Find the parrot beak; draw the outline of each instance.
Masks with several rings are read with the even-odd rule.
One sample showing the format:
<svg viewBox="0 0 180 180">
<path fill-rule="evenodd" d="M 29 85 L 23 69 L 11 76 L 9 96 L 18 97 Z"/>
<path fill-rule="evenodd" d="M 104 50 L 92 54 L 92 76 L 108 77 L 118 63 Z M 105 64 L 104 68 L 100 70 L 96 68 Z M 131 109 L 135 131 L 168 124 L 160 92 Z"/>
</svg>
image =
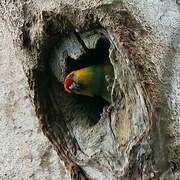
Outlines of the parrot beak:
<svg viewBox="0 0 180 180">
<path fill-rule="evenodd" d="M 78 84 L 74 82 L 69 86 L 69 88 L 70 90 L 75 91 L 80 89 L 80 88 L 79 84 Z"/>
</svg>

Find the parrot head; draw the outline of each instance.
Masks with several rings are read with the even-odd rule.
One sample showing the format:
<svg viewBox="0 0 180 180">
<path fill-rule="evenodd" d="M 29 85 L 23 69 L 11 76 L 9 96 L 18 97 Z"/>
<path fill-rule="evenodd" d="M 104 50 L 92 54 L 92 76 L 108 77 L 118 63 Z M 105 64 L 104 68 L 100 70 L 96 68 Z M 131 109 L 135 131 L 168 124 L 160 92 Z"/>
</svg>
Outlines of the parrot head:
<svg viewBox="0 0 180 180">
<path fill-rule="evenodd" d="M 72 94 L 76 93 L 77 90 L 78 92 L 79 87 L 79 85 L 76 81 L 75 83 L 74 76 L 75 76 L 73 72 L 69 74 L 64 80 L 64 87 L 65 91 L 69 92 L 67 93 L 72 93 Z"/>
<path fill-rule="evenodd" d="M 77 71 L 74 71 L 72 72 L 68 75 L 65 77 L 64 82 L 64 88 L 66 92 L 73 94 L 81 95 L 92 96 L 90 92 L 86 87 L 87 86 L 82 85 L 84 84 L 80 82 L 82 81 L 78 79 L 80 78 L 78 78 L 79 76 Z"/>
</svg>

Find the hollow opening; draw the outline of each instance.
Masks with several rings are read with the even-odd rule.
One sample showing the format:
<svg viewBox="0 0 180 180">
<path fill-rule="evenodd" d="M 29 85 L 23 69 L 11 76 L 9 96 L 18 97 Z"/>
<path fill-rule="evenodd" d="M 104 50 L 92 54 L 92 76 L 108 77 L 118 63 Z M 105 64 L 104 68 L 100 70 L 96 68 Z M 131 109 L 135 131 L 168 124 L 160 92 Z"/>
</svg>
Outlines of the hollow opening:
<svg viewBox="0 0 180 180">
<path fill-rule="evenodd" d="M 136 144 L 137 138 L 142 135 L 142 132 L 146 130 L 148 119 L 148 115 L 144 114 L 147 112 L 144 106 L 143 96 L 140 85 L 136 83 L 136 78 L 133 64 L 133 60 L 137 63 L 141 60 L 138 49 L 135 45 L 135 41 L 130 35 L 134 30 L 136 33 L 136 21 L 133 19 L 124 10 L 119 12 L 122 16 L 117 17 L 116 13 L 109 12 L 110 20 L 102 22 L 102 26 L 107 28 L 109 34 L 113 33 L 114 37 L 113 41 L 119 46 L 112 47 L 111 60 L 118 67 L 118 80 L 114 84 L 113 98 L 117 100 L 114 103 L 115 111 L 112 110 L 111 119 L 112 124 L 109 123 L 109 116 L 104 117 L 99 122 L 104 106 L 110 105 L 105 101 L 98 97 L 92 98 L 85 96 L 73 96 L 64 92 L 63 81 L 65 76 L 70 72 L 77 69 L 92 65 L 102 64 L 106 62 L 110 63 L 109 56 L 109 49 L 111 45 L 110 39 L 102 27 L 96 24 L 95 19 L 88 11 L 86 15 L 82 14 L 84 22 L 80 24 L 79 19 L 74 17 L 69 18 L 75 25 L 68 22 L 66 16 L 59 16 L 53 13 L 46 17 L 43 12 L 44 27 L 43 32 L 45 34 L 41 43 L 45 46 L 40 49 L 41 56 L 38 62 L 36 72 L 33 73 L 35 82 L 35 99 L 36 111 L 39 113 L 43 131 L 57 149 L 61 159 L 65 162 L 65 165 L 73 166 L 73 161 L 78 163 L 90 158 L 97 164 L 97 169 L 106 169 L 104 161 L 110 166 L 108 170 L 112 170 L 115 164 L 120 168 L 125 158 L 123 154 L 117 154 L 116 147 L 114 143 L 114 134 L 117 136 L 116 140 L 120 148 L 117 150 L 123 152 L 126 147 L 131 147 L 128 143 L 131 142 Z M 80 36 L 88 48 L 84 47 L 74 32 L 74 25 L 82 32 Z M 120 98 L 122 87 L 126 97 Z M 128 57 L 132 61 L 127 61 L 120 56 Z M 107 152 L 111 152 L 111 154 L 107 160 Z M 101 161 L 101 155 L 106 159 Z M 75 13 L 70 12 L 68 16 Z M 133 141 L 134 135 L 136 140 Z M 91 16 L 91 20 L 87 19 Z M 77 22 L 73 22 L 75 18 Z M 88 155 L 85 158 L 84 154 Z M 93 165 L 89 164 L 90 168 Z M 43 69 L 41 71 L 41 64 Z M 121 157 L 121 163 L 119 160 Z"/>
<path fill-rule="evenodd" d="M 75 31 L 64 37 L 59 37 L 51 48 L 47 54 L 47 49 L 45 50 L 46 52 L 43 57 L 47 59 L 48 65 L 50 68 L 48 73 L 51 77 L 53 92 L 60 92 L 54 94 L 58 100 L 59 96 L 63 96 L 68 99 L 64 101 L 69 105 L 69 110 L 70 114 L 78 113 L 74 118 L 78 117 L 78 118 L 87 120 L 86 127 L 95 125 L 99 120 L 105 106 L 109 106 L 109 102 L 108 102 L 99 96 L 91 97 L 80 95 L 72 95 L 65 92 L 63 82 L 66 75 L 75 70 L 76 70 L 93 65 L 97 65 L 101 64 L 110 63 L 109 54 L 110 42 L 107 36 L 104 31 L 97 29 L 99 30 L 94 30 L 80 34 L 79 32 Z M 63 111 L 67 114 L 66 104 L 65 105 L 61 100 L 60 104 L 59 105 Z M 57 84 L 59 84 L 59 90 L 57 90 Z M 62 100 L 62 97 L 59 98 Z M 111 79 L 114 77 L 110 77 Z M 81 114 L 83 114 L 81 118 Z"/>
</svg>

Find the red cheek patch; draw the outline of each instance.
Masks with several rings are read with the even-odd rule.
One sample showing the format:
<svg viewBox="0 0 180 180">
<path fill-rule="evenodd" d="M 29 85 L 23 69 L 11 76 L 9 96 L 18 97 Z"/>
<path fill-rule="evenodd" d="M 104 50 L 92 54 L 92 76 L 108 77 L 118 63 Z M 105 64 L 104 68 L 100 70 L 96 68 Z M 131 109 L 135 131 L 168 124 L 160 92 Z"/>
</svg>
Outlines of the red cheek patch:
<svg viewBox="0 0 180 180">
<path fill-rule="evenodd" d="M 65 91 L 69 92 L 67 93 L 72 93 L 69 89 L 70 86 L 73 82 L 73 80 L 70 75 L 72 74 L 68 75 L 64 80 L 64 87 Z"/>
</svg>

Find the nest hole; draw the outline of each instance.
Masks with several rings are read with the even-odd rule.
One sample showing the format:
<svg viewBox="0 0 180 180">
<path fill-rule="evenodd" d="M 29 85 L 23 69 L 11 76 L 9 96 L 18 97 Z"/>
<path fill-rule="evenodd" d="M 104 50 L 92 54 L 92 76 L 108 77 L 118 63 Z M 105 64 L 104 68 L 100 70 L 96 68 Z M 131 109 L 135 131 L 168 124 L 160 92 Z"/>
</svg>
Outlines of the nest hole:
<svg viewBox="0 0 180 180">
<path fill-rule="evenodd" d="M 72 126 L 82 126 L 83 128 L 87 128 L 95 125 L 100 119 L 103 108 L 111 105 L 106 101 L 100 97 L 91 97 L 79 95 L 72 95 L 65 92 L 63 82 L 65 76 L 69 73 L 74 70 L 80 69 L 88 66 L 101 64 L 106 63 L 110 63 L 109 54 L 109 49 L 111 45 L 107 35 L 105 34 L 104 30 L 97 30 L 93 30 L 81 34 L 76 31 L 74 31 L 65 36 L 58 36 L 53 43 L 50 41 L 47 46 L 43 49 L 42 54 L 42 58 L 45 63 L 46 61 L 46 71 L 45 76 L 42 81 L 47 81 L 45 88 L 49 97 L 46 100 L 47 109 L 52 109 L 51 111 L 56 111 L 56 113 L 51 113 L 57 115 L 64 119 L 64 121 L 68 123 Z M 38 92 L 41 94 L 43 92 Z M 44 91 L 44 89 L 41 90 Z"/>
<path fill-rule="evenodd" d="M 96 18 L 90 20 L 88 19 L 84 22 L 80 24 L 72 25 L 72 21 L 75 19 L 74 14 L 72 18 L 67 18 L 63 15 L 61 19 L 51 12 L 50 17 L 43 14 L 44 19 L 43 40 L 40 42 L 44 45 L 40 50 L 41 56 L 38 60 L 38 66 L 35 73 L 33 73 L 35 82 L 35 100 L 36 110 L 39 113 L 43 131 L 56 148 L 59 153 L 61 159 L 68 164 L 73 165 L 72 161 L 82 160 L 78 153 L 81 152 L 89 153 L 89 158 L 92 154 L 89 150 L 94 150 L 101 149 L 102 140 L 101 138 L 109 134 L 111 135 L 108 124 L 107 132 L 105 126 L 107 124 L 98 123 L 101 117 L 104 107 L 110 105 L 107 102 L 99 97 L 92 98 L 85 96 L 73 96 L 65 92 L 63 85 L 64 77 L 70 72 L 87 66 L 106 63 L 106 62 L 110 63 L 109 53 L 109 49 L 114 50 L 110 45 L 113 44 L 104 29 L 100 26 L 96 24 Z M 132 131 L 131 124 L 129 117 L 123 109 L 128 110 L 128 114 L 130 114 L 131 107 L 136 107 L 136 101 L 128 102 L 122 102 L 123 98 L 116 98 L 121 96 L 121 88 L 118 84 L 114 87 L 118 90 L 112 95 L 117 99 L 114 105 L 118 111 L 114 113 L 118 122 L 116 125 L 117 133 L 117 140 L 120 145 L 122 145 L 122 152 L 129 139 L 134 135 Z M 118 16 L 121 18 L 112 18 L 113 24 L 112 30 L 117 33 L 114 38 L 119 42 L 129 55 L 129 57 L 140 57 L 135 53 L 138 52 L 135 46 L 129 46 L 134 44 L 134 38 L 133 40 L 129 37 L 131 26 L 135 21 L 131 21 L 128 15 L 124 16 L 124 11 L 120 12 L 123 16 Z M 121 67 L 127 67 L 119 74 L 126 75 L 127 82 L 124 83 L 125 89 L 128 93 L 128 80 L 134 79 L 129 71 L 130 66 L 121 60 L 117 59 L 113 60 L 114 62 L 116 60 L 118 64 L 124 63 Z M 143 127 L 138 129 L 137 135 L 141 133 L 141 129 L 145 128 L 144 121 L 140 125 Z M 108 160 L 108 164 L 114 163 L 118 159 L 113 156 L 111 161 Z M 107 146 L 105 151 L 109 152 L 111 150 L 112 144 L 111 146 Z M 80 33 L 74 29 L 75 25 L 82 32 Z M 109 27 L 109 23 L 108 25 L 104 22 L 103 27 Z M 117 54 L 114 53 L 115 57 L 121 54 L 117 50 Z M 110 145 L 108 137 L 106 143 Z M 134 81 L 130 84 L 132 88 L 133 86 Z M 102 116 L 102 118 L 106 118 L 110 116 Z M 110 121 L 100 121 L 105 123 Z M 104 161 L 100 167 L 100 168 L 104 165 Z M 99 165 L 99 156 L 98 158 L 98 167 Z M 82 17 L 84 17 L 84 13 L 83 11 Z M 137 117 L 137 120 L 142 119 Z M 132 102 L 135 103 L 130 106 Z M 134 90 L 133 92 L 138 92 Z"/>
</svg>

